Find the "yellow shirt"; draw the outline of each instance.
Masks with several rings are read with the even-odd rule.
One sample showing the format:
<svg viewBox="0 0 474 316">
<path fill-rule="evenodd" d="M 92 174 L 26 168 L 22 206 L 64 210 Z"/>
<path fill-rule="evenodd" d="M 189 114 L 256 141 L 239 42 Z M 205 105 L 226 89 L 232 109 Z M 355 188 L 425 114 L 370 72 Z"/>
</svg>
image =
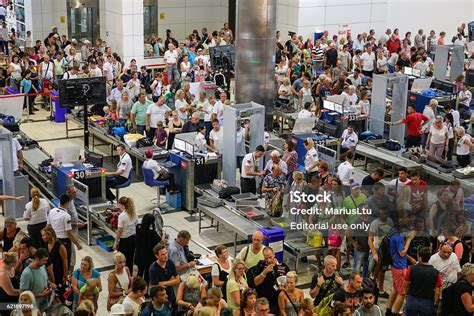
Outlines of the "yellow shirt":
<svg viewBox="0 0 474 316">
<path fill-rule="evenodd" d="M 241 250 L 236 258 L 242 259 L 245 263 L 248 270 L 252 267 L 257 265 L 257 264 L 260 260 L 264 260 L 263 251 L 263 247 L 262 245 L 260 250 L 256 255 L 252 250 L 252 245 L 248 245 Z M 248 253 L 246 257 L 246 254 L 248 248 Z"/>
<path fill-rule="evenodd" d="M 227 299 L 228 307 L 232 308 L 235 311 L 239 309 L 238 305 L 235 303 L 230 294 L 231 293 L 236 291 L 240 291 L 242 293 L 248 286 L 247 281 L 243 278 L 238 282 L 234 279 L 236 278 L 232 278 L 228 280 L 226 287 L 226 295 Z"/>
</svg>

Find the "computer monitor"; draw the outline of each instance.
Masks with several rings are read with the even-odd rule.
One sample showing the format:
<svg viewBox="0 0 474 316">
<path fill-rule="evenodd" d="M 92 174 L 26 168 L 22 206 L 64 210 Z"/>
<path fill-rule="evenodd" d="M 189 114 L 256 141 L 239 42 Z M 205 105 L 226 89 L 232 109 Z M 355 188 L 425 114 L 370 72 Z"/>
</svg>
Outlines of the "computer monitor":
<svg viewBox="0 0 474 316">
<path fill-rule="evenodd" d="M 177 138 L 175 138 L 174 141 L 174 148 L 180 151 L 185 152 L 186 150 L 186 142 L 184 140 Z"/>
<path fill-rule="evenodd" d="M 80 147 L 78 146 L 69 146 L 71 147 L 66 147 L 56 148 L 54 154 L 54 162 L 59 163 L 64 163 L 62 164 L 77 162 L 79 159 L 80 151 Z"/>
<path fill-rule="evenodd" d="M 188 142 L 185 142 L 185 152 L 192 157 L 194 157 L 194 145 Z"/>
<path fill-rule="evenodd" d="M 409 67 L 404 67 L 404 74 L 410 76 L 414 75 L 413 74 L 412 70 L 414 69 Z"/>
<path fill-rule="evenodd" d="M 324 108 L 331 111 L 335 111 L 335 103 L 327 100 L 324 100 L 323 105 Z"/>
<path fill-rule="evenodd" d="M 421 70 L 413 68 L 412 69 L 412 75 L 415 77 L 419 77 L 417 78 L 421 77 Z"/>
<path fill-rule="evenodd" d="M 95 166 L 93 167 L 102 167 L 103 165 L 103 155 L 93 152 L 86 148 L 84 151 L 85 160 L 86 162 L 91 164 Z"/>
</svg>

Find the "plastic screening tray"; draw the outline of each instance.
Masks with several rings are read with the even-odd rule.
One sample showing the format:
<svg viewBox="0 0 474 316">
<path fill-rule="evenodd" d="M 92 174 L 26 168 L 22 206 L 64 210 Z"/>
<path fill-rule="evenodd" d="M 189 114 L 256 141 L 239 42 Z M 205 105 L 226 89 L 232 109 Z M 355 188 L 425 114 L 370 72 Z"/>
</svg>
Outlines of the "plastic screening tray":
<svg viewBox="0 0 474 316">
<path fill-rule="evenodd" d="M 211 207 L 218 207 L 222 205 L 223 203 L 224 202 L 220 199 L 209 196 L 200 196 L 202 197 L 197 197 L 197 203 L 200 204 Z"/>
<path fill-rule="evenodd" d="M 233 195 L 231 196 L 233 200 L 233 201 L 238 202 L 236 201 L 243 200 L 255 200 L 259 197 L 252 193 L 242 193 L 240 194 Z"/>
<path fill-rule="evenodd" d="M 257 220 L 262 219 L 264 218 L 266 214 L 260 210 L 254 207 L 250 206 L 240 206 L 242 207 L 238 207 L 238 210 L 246 217 L 253 220 Z"/>
</svg>

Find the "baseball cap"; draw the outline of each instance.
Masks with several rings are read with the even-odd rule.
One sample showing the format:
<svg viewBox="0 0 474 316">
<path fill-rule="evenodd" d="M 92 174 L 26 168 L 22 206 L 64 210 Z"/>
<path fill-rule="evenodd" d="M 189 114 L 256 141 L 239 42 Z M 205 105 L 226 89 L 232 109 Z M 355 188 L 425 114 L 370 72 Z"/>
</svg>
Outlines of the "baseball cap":
<svg viewBox="0 0 474 316">
<path fill-rule="evenodd" d="M 147 149 L 149 150 L 146 150 L 145 154 L 146 158 L 152 158 L 153 156 L 153 151 L 151 149 Z"/>
<path fill-rule="evenodd" d="M 84 44 L 91 44 L 91 42 L 90 41 L 86 39 L 86 40 L 83 41 Z"/>
<path fill-rule="evenodd" d="M 358 183 L 352 183 L 350 187 L 352 188 L 350 189 L 356 189 L 361 188 L 361 185 Z"/>
</svg>

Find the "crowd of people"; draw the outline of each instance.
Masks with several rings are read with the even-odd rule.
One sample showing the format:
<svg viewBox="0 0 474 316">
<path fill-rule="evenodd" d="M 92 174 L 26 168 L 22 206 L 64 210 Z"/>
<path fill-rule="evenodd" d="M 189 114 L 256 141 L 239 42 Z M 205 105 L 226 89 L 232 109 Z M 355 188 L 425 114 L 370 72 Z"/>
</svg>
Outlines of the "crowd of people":
<svg viewBox="0 0 474 316">
<path fill-rule="evenodd" d="M 427 184 L 417 172 L 401 168 L 397 177 L 387 185 L 382 184 L 383 170 L 377 170 L 367 176 L 360 184 L 355 182 L 353 161 L 358 138 L 355 126 L 347 127 L 342 136 L 341 152 L 344 162 L 335 170 L 321 160 L 312 139 L 305 140 L 304 173 L 298 170 L 298 156 L 291 141 L 285 143 L 283 156 L 273 152 L 262 171 L 258 166 L 268 147 L 267 142 L 247 154 L 245 147 L 251 121 L 237 121 L 237 158 L 242 192 L 262 192 L 269 215 L 286 217 L 293 222 L 368 224 L 368 232 L 328 228 L 320 232 L 328 253 L 316 257 L 319 270 L 313 275 L 308 298 L 298 286 L 298 274 L 276 259 L 274 249 L 262 245 L 263 235 L 258 231 L 252 236 L 252 244 L 243 248 L 235 259 L 231 259 L 225 245 L 214 248 L 217 259 L 209 278 L 199 274 L 194 256 L 189 251 L 190 233 L 183 229 L 174 240 L 167 240 L 165 232 L 157 232 L 152 214 L 146 214 L 139 223 L 132 198 L 123 196 L 117 202 L 120 212 L 115 240 L 114 269 L 108 276 L 107 308 L 111 314 L 154 315 L 364 315 L 399 315 L 404 308 L 407 315 L 449 315 L 473 315 L 472 286 L 474 271 L 466 238 L 471 238 L 464 211 L 464 194 L 458 180 L 438 190 L 436 202 L 429 204 Z M 167 31 L 165 42 L 153 35 L 146 41 L 145 52 L 163 55 L 167 71 L 155 73 L 131 60 L 128 65 L 99 38 L 94 45 L 86 40 L 80 48 L 77 41 L 58 34 L 57 28 L 33 46 L 30 33 L 22 50 L 11 39 L 0 57 L 0 89 L 27 93 L 52 91 L 61 79 L 105 76 L 107 81 L 107 103 L 94 106 L 91 110 L 138 133 L 147 135 L 159 147 L 172 148 L 175 134 L 198 131 L 195 142 L 200 151 L 222 153 L 223 108 L 231 103 L 226 92 L 208 96 L 203 92 L 193 96 L 189 83 L 202 81 L 210 70 L 208 48 L 233 42 L 234 35 L 226 23 L 222 30 L 208 33 L 206 29 L 195 31 L 181 44 Z M 298 110 L 301 118 L 320 115 L 322 102 L 331 94 L 344 95 L 344 104 L 365 115 L 369 114 L 373 73 L 403 72 L 403 67 L 413 67 L 426 75 L 431 72 L 434 45 L 445 44 L 444 31 L 437 39 L 433 30 L 427 38 L 420 29 L 412 42 L 410 31 L 401 40 L 397 30 L 388 30 L 378 38 L 373 31 L 357 35 L 356 39 L 331 37 L 326 33 L 314 43 L 294 34 L 283 46 L 277 32 L 275 80 L 280 105 Z M 0 237 L 3 241 L 3 263 L 0 267 L 0 302 L 33 304 L 34 309 L 14 310 L 13 315 L 37 314 L 55 306 L 51 302 L 72 302 L 71 308 L 77 315 L 94 315 L 98 309 L 98 296 L 104 286 L 90 256 L 84 257 L 76 268 L 76 251 L 82 248 L 78 235 L 78 218 L 74 203 L 76 188 L 68 187 L 57 208 L 51 209 L 34 188 L 31 193 L 32 201 L 26 206 L 24 218 L 29 221 L 27 233 L 17 227 L 15 219 L 7 218 Z M 441 121 L 433 114 L 423 114 L 394 123 L 410 124 L 407 142 L 417 147 L 424 140 L 431 155 L 452 157 L 453 153 L 465 164 L 474 146 L 459 122 L 460 113 L 448 108 L 448 114 Z M 290 209 L 311 209 L 347 209 L 368 208 L 372 213 L 359 216 L 330 215 L 307 216 L 289 213 Z M 331 192 L 331 204 L 320 202 L 297 204 L 288 199 L 288 191 L 312 194 Z M 131 165 L 122 145 L 116 149 L 121 159 L 116 172 L 107 174 L 122 181 L 130 176 Z M 459 100 L 468 110 L 472 95 L 459 77 Z M 175 81 L 183 82 L 172 95 L 173 111 L 165 96 Z M 464 25 L 459 28 L 455 44 L 465 45 Z M 385 274 L 391 270 L 392 290 L 386 292 Z M 385 314 L 377 304 L 378 297 L 388 298 Z M 342 268 L 353 271 L 345 282 L 342 277 Z M 36 97 L 28 100 L 32 115 L 35 111 Z M 207 134 L 202 122 L 211 122 L 212 130 Z M 458 136 L 457 147 L 454 153 L 453 128 Z M 431 124 L 421 131 L 421 123 L 430 120 Z M 261 186 L 257 189 L 257 177 L 262 177 Z M 108 198 L 113 201 L 116 197 L 109 191 Z M 0 311 L 5 316 L 13 311 Z"/>
</svg>

